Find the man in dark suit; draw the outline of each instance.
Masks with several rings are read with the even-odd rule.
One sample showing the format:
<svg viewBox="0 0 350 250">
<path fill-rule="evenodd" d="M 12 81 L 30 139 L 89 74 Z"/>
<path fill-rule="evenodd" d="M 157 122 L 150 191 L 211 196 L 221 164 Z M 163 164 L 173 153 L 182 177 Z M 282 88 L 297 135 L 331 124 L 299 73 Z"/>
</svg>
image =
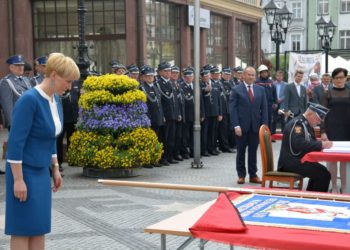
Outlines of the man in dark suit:
<svg viewBox="0 0 350 250">
<path fill-rule="evenodd" d="M 313 91 L 313 102 L 319 104 L 320 104 L 322 99 L 324 95 L 328 90 L 330 86 L 331 78 L 331 77 L 329 73 L 325 73 L 322 75 L 321 84 L 315 87 Z"/>
<path fill-rule="evenodd" d="M 244 70 L 243 77 L 243 83 L 234 87 L 231 94 L 230 99 L 231 126 L 235 131 L 237 146 L 236 167 L 239 178 L 237 182 L 239 184 L 244 184 L 245 182 L 246 171 L 245 162 L 245 151 L 248 146 L 248 175 L 249 173 L 251 183 L 261 183 L 260 179 L 257 175 L 257 150 L 259 142 L 258 134 L 260 126 L 268 123 L 267 102 L 264 88 L 256 85 L 254 83 L 256 79 L 256 70 L 252 67 L 248 67 Z"/>
<path fill-rule="evenodd" d="M 304 74 L 301 70 L 297 70 L 294 75 L 294 82 L 289 84 L 285 87 L 284 96 L 284 101 L 281 108 L 284 112 L 285 116 L 286 119 L 290 120 L 292 116 L 297 116 L 305 112 L 305 111 L 307 107 L 307 97 L 306 88 L 302 83 L 303 76 Z"/>
</svg>

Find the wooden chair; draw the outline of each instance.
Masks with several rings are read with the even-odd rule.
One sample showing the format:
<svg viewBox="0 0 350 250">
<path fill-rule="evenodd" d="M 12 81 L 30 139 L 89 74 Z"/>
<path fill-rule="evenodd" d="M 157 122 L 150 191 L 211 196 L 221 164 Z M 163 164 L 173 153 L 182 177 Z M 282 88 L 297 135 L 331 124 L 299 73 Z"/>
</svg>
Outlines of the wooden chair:
<svg viewBox="0 0 350 250">
<path fill-rule="evenodd" d="M 299 181 L 298 185 L 298 189 L 301 190 L 303 186 L 303 177 L 300 175 L 295 173 L 287 172 L 275 171 L 274 168 L 273 152 L 271 138 L 271 134 L 269 128 L 265 125 L 261 125 L 259 132 L 259 139 L 261 152 L 262 168 L 262 187 L 265 187 L 265 183 L 269 180 L 269 188 L 277 187 L 272 185 L 274 181 L 279 182 L 285 182 L 289 183 L 289 188 L 294 190 L 294 182 Z"/>
</svg>

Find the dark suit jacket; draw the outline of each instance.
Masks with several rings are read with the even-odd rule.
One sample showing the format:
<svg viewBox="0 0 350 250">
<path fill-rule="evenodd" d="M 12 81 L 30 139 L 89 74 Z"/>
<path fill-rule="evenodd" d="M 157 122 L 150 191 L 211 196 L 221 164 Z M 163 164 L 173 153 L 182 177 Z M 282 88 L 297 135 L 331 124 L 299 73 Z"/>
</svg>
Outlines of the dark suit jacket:
<svg viewBox="0 0 350 250">
<path fill-rule="evenodd" d="M 318 103 L 320 104 L 323 97 L 325 93 L 325 90 L 323 84 L 319 84 L 321 85 L 316 86 L 313 91 L 313 102 Z M 329 84 L 328 88 L 332 87 L 331 86 L 331 84 Z"/>
<path fill-rule="evenodd" d="M 231 93 L 230 100 L 231 127 L 234 128 L 240 126 L 242 132 L 250 132 L 248 131 L 258 132 L 261 125 L 264 124 L 268 124 L 267 102 L 264 88 L 260 86 L 253 84 L 253 90 L 254 98 L 253 103 L 250 103 L 247 90 L 245 84 L 241 84 L 234 87 Z"/>
<path fill-rule="evenodd" d="M 281 108 L 285 111 L 290 111 L 296 115 L 298 115 L 304 113 L 307 107 L 307 100 L 306 87 L 302 85 L 301 86 L 300 92 L 300 96 L 298 95 L 296 87 L 294 83 L 290 83 L 285 87 L 284 96 L 284 101 Z"/>
</svg>

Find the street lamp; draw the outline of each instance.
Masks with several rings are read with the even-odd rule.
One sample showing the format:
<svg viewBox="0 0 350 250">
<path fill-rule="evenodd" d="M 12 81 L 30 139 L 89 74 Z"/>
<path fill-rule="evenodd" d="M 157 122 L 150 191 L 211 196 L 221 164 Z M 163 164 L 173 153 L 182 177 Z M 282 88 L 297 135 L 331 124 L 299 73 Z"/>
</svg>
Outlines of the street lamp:
<svg viewBox="0 0 350 250">
<path fill-rule="evenodd" d="M 280 48 L 280 44 L 285 43 L 286 37 L 287 32 L 289 27 L 292 20 L 292 12 L 288 10 L 288 9 L 285 2 L 284 5 L 281 9 L 275 4 L 274 0 L 271 0 L 264 8 L 266 15 L 267 25 L 268 23 L 270 31 L 271 37 L 271 41 L 275 42 L 276 46 L 276 71 L 279 70 L 279 61 Z"/>
<path fill-rule="evenodd" d="M 78 0 L 78 10 L 77 8 L 78 16 L 78 20 L 79 38 L 78 53 L 78 57 L 77 64 L 80 70 L 80 79 L 81 83 L 85 80 L 87 76 L 92 75 L 97 75 L 97 72 L 90 70 L 91 60 L 89 57 L 88 52 L 88 47 L 86 43 L 85 36 L 85 14 L 87 11 L 84 0 Z"/>
<path fill-rule="evenodd" d="M 328 53 L 330 49 L 331 51 L 331 43 L 337 26 L 333 23 L 331 19 L 330 20 L 329 22 L 326 22 L 323 17 L 322 15 L 319 20 L 315 23 L 317 27 L 318 35 L 321 40 L 321 44 L 323 49 L 325 52 L 325 71 L 327 74 L 328 70 Z"/>
</svg>

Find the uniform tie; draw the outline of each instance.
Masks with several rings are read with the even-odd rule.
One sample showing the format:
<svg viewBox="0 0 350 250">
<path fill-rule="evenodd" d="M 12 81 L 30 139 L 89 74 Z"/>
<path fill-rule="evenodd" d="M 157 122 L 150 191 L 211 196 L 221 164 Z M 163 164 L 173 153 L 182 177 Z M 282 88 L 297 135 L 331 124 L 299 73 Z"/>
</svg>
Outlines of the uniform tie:
<svg viewBox="0 0 350 250">
<path fill-rule="evenodd" d="M 254 98 L 252 90 L 250 85 L 248 85 L 248 95 L 251 103 L 253 103 Z"/>
</svg>

